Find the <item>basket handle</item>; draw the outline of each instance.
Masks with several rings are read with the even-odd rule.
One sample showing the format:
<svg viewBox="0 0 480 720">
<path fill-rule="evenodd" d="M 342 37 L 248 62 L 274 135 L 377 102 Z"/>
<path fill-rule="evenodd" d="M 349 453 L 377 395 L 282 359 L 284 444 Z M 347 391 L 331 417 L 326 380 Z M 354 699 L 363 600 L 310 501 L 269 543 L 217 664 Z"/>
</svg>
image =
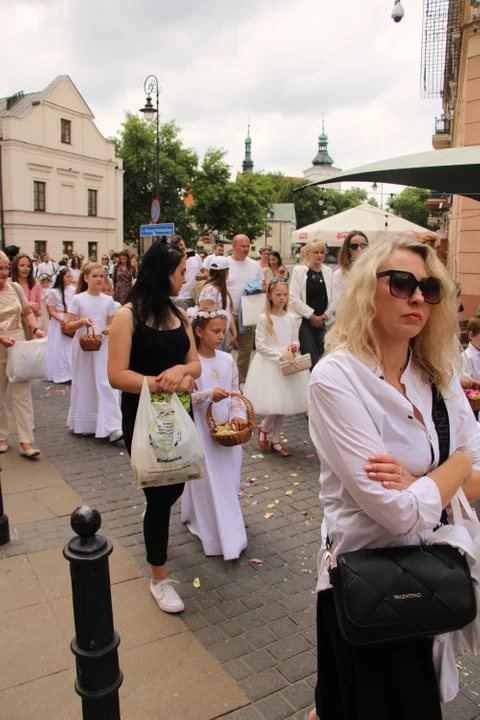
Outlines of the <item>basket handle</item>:
<svg viewBox="0 0 480 720">
<path fill-rule="evenodd" d="M 89 335 L 91 329 L 92 333 L 92 335 L 95 339 L 96 335 L 95 330 L 89 326 L 86 326 L 86 334 Z"/>
<path fill-rule="evenodd" d="M 240 393 L 229 392 L 227 396 L 233 397 L 237 397 L 241 399 L 245 405 L 247 410 L 247 417 L 249 424 L 253 424 L 255 415 L 253 406 L 249 399 Z"/>
</svg>

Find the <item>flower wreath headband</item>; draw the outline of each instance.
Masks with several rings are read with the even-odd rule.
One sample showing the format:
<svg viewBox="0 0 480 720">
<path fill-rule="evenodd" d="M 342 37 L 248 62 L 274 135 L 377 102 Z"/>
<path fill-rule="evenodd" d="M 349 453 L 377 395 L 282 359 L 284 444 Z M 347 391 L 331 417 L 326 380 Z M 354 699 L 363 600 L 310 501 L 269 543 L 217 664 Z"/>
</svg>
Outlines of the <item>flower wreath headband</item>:
<svg viewBox="0 0 480 720">
<path fill-rule="evenodd" d="M 206 319 L 223 318 L 227 319 L 227 315 L 226 311 L 222 309 L 208 310 L 201 310 L 197 305 L 195 307 L 187 309 L 187 314 L 191 321 L 193 322 L 200 319 Z"/>
</svg>

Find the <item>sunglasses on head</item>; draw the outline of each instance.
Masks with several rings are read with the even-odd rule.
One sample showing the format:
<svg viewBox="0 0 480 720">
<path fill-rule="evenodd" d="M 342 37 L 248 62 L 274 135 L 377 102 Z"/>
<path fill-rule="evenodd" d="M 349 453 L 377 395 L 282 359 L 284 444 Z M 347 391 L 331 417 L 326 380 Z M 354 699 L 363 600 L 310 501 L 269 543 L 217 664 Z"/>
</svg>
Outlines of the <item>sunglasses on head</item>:
<svg viewBox="0 0 480 720">
<path fill-rule="evenodd" d="M 362 243 L 350 243 L 349 248 L 352 250 L 357 251 L 359 248 L 362 249 L 362 250 L 367 248 L 368 247 L 368 243 L 366 242 Z"/>
<path fill-rule="evenodd" d="M 440 279 L 435 277 L 428 277 L 419 281 L 411 272 L 390 270 L 382 272 L 376 274 L 376 278 L 389 277 L 389 289 L 392 296 L 401 299 L 407 299 L 413 296 L 417 288 L 419 288 L 426 303 L 434 305 L 439 304 L 442 299 L 442 287 Z"/>
<path fill-rule="evenodd" d="M 272 281 L 268 284 L 271 286 L 272 285 L 276 285 L 281 283 L 285 283 L 288 284 L 288 279 L 282 278 L 278 278 L 271 280 Z"/>
</svg>

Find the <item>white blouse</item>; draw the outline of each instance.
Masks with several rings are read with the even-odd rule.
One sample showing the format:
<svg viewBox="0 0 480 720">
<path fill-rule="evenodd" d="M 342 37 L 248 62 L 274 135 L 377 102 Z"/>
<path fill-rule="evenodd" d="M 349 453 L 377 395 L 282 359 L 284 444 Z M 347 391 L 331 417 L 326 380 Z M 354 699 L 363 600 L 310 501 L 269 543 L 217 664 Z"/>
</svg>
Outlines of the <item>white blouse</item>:
<svg viewBox="0 0 480 720">
<path fill-rule="evenodd" d="M 322 548 L 318 555 L 318 592 L 331 587 L 324 561 L 326 537 L 330 537 L 334 556 L 344 552 L 369 548 L 419 544 L 421 531 L 435 528 L 439 523 L 442 507 L 439 489 L 427 475 L 439 463 L 439 443 L 432 415 L 432 389 L 423 379 L 417 367 L 410 361 L 401 378 L 409 400 L 383 379 L 382 368 L 369 366 L 347 351 L 337 351 L 321 359 L 312 372 L 309 397 L 310 433 L 321 462 L 320 497 L 324 504 L 324 520 L 322 524 Z M 480 469 L 480 430 L 460 385 L 459 378 L 455 378 L 445 399 L 450 419 L 450 454 L 458 450 L 467 452 L 475 469 Z M 406 491 L 385 489 L 380 481 L 370 479 L 364 469 L 370 454 L 388 454 L 406 464 L 411 473 L 419 477 Z M 413 404 L 419 410 L 426 425 L 415 418 Z"/>
<path fill-rule="evenodd" d="M 332 297 L 333 313 L 335 314 L 337 310 L 346 288 L 350 275 L 351 271 L 344 272 L 340 267 L 333 273 L 332 288 Z"/>
<path fill-rule="evenodd" d="M 480 380 L 480 351 L 470 343 L 461 356 L 463 365 L 462 369 L 464 374 L 475 380 Z"/>
</svg>

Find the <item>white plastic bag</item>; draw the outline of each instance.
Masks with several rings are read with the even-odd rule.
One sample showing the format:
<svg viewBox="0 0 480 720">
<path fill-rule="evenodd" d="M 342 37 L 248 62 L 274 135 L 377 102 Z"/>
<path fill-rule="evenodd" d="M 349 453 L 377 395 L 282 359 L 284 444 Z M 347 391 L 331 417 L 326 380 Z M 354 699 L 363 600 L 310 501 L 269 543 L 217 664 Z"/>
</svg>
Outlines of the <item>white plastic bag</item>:
<svg viewBox="0 0 480 720">
<path fill-rule="evenodd" d="M 256 293 L 251 295 L 246 295 L 241 297 L 242 317 L 242 323 L 244 327 L 253 327 L 257 325 L 260 314 L 264 312 L 265 309 L 266 293 Z"/>
<path fill-rule="evenodd" d="M 176 484 L 205 477 L 204 462 L 204 449 L 194 423 L 175 394 L 171 396 L 169 402 L 159 403 L 151 401 L 147 378 L 144 378 L 135 424 L 131 452 L 131 466 L 139 488 L 143 488 Z"/>
<path fill-rule="evenodd" d="M 48 338 L 41 338 L 29 341 L 16 341 L 12 347 L 8 348 L 6 370 L 7 378 L 12 382 L 22 382 L 37 379 L 44 380 L 46 375 L 46 363 L 44 349 Z"/>
<path fill-rule="evenodd" d="M 470 505 L 462 488 L 459 489 L 451 501 L 451 515 L 449 523 L 466 529 L 473 543 L 473 549 L 472 553 L 475 557 L 476 562 L 474 562 L 471 555 L 466 555 L 473 582 L 477 604 L 477 616 L 475 620 L 464 628 L 453 633 L 455 653 L 471 652 L 477 655 L 480 651 L 480 522 L 475 511 Z"/>
</svg>

